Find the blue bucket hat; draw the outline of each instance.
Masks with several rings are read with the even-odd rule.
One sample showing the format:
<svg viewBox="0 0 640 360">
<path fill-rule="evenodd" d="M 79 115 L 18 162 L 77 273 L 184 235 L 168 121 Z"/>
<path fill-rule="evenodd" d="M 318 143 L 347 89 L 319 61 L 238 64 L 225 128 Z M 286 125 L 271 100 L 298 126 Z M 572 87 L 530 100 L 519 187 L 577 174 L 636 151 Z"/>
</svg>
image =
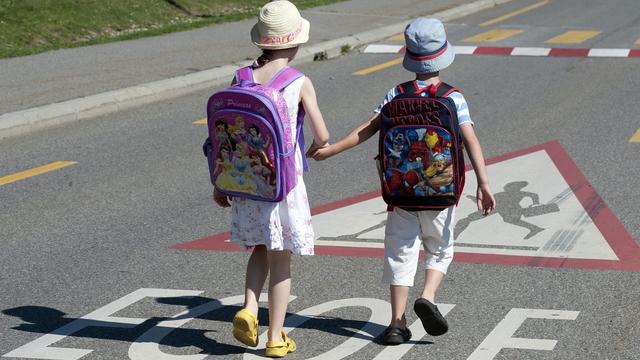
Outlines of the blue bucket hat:
<svg viewBox="0 0 640 360">
<path fill-rule="evenodd" d="M 426 73 L 437 72 L 447 67 L 453 62 L 455 55 L 453 48 L 447 40 L 444 25 L 438 19 L 421 17 L 413 20 L 407 26 L 404 33 L 406 49 L 403 64 L 404 68 L 411 72 L 420 73 Z"/>
</svg>

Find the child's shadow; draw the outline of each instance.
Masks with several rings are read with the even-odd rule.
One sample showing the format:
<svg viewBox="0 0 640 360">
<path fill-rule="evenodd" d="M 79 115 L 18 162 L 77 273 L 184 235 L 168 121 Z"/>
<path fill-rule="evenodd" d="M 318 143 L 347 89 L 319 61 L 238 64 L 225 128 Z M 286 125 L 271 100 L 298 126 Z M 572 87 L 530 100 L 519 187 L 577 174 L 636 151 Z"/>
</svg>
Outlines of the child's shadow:
<svg viewBox="0 0 640 360">
<path fill-rule="evenodd" d="M 166 317 L 153 317 L 136 326 L 127 328 L 125 324 L 77 318 L 68 318 L 64 312 L 51 308 L 39 306 L 23 306 L 2 310 L 3 314 L 20 318 L 24 323 L 14 327 L 14 330 L 36 333 L 119 341 L 133 343 L 142 335 L 162 322 L 171 319 Z M 319 316 L 317 317 L 303 317 L 297 320 L 302 322 L 296 329 L 310 329 L 350 338 L 352 337 L 372 341 L 378 344 L 382 344 L 381 335 L 386 326 L 359 320 L 351 320 L 334 317 Z M 169 347 L 180 348 L 193 347 L 198 348 L 200 354 L 215 355 L 243 354 L 247 349 L 245 346 L 223 343 L 205 335 L 217 331 L 206 329 L 172 328 L 160 330 L 170 330 L 170 335 L 164 337 L 158 344 Z M 183 306 L 190 309 L 209 303 L 218 302 L 218 300 L 204 297 L 170 297 L 157 299 L 157 303 Z M 239 310 L 240 306 L 224 306 L 195 317 L 195 319 L 229 322 L 229 333 L 231 330 L 231 322 L 235 313 Z M 268 311 L 264 308 L 260 310 L 259 319 L 259 324 L 268 324 Z M 82 328 L 74 332 L 69 332 L 69 327 Z M 430 342 L 420 341 L 412 343 L 421 344 L 430 344 Z M 296 314 L 287 314 L 287 317 L 301 317 Z M 70 324 L 75 322 L 74 326 Z"/>
<path fill-rule="evenodd" d="M 163 338 L 158 344 L 176 348 L 191 347 L 196 347 L 200 349 L 199 353 L 210 355 L 223 355 L 240 354 L 245 352 L 245 347 L 219 342 L 204 335 L 212 330 L 182 328 L 172 329 L 163 329 L 157 325 L 163 321 L 171 319 L 166 317 L 153 317 L 136 326 L 127 328 L 126 324 L 78 318 L 68 318 L 64 312 L 55 309 L 39 306 L 23 306 L 2 310 L 3 314 L 20 318 L 24 323 L 11 328 L 15 330 L 36 333 L 105 340 L 114 340 L 129 343 L 133 343 L 141 336 L 154 327 L 160 328 L 161 331 L 170 330 L 170 335 Z M 201 297 L 174 297 L 156 299 L 159 303 L 182 306 L 191 309 L 206 303 L 215 302 L 219 300 Z M 213 319 L 224 318 L 216 315 L 225 311 L 228 307 L 223 307 L 203 316 L 213 315 Z M 81 329 L 77 331 L 69 330 L 70 328 Z"/>
</svg>

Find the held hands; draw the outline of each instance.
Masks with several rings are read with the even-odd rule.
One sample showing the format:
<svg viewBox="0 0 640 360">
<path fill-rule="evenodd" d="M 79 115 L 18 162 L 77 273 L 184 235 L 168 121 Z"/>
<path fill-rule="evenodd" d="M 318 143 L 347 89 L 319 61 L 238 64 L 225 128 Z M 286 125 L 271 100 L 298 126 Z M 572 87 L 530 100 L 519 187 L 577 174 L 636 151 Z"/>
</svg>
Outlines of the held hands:
<svg viewBox="0 0 640 360">
<path fill-rule="evenodd" d="M 319 145 L 314 142 L 310 147 L 306 153 L 307 158 L 312 158 L 317 161 L 325 160 L 326 159 L 333 155 L 332 150 L 332 146 L 328 142 L 322 145 Z"/>
<path fill-rule="evenodd" d="M 216 204 L 222 207 L 229 207 L 231 206 L 230 202 L 230 198 L 217 190 L 217 189 L 214 188 L 213 195 L 213 199 Z"/>
<path fill-rule="evenodd" d="M 495 199 L 490 189 L 488 184 L 481 184 L 483 185 L 478 185 L 476 199 L 477 197 L 477 204 L 478 210 L 482 211 L 483 216 L 489 215 L 495 207 L 496 203 Z"/>
</svg>

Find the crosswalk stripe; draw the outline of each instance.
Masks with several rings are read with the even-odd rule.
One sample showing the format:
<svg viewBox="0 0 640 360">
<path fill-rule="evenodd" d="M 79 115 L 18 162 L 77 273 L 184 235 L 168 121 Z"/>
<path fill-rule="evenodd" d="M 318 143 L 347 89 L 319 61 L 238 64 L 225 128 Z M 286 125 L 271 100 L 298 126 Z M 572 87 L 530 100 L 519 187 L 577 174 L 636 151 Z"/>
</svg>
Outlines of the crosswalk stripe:
<svg viewBox="0 0 640 360">
<path fill-rule="evenodd" d="M 2 177 L 0 177 L 0 185 L 4 185 L 35 176 L 39 175 L 56 170 L 73 165 L 77 164 L 77 162 L 71 161 L 56 161 L 48 164 L 30 169 L 13 174 Z"/>
<path fill-rule="evenodd" d="M 470 55 L 474 53 L 474 51 L 478 48 L 475 46 L 454 46 L 454 50 L 455 54 L 464 55 Z"/>
<path fill-rule="evenodd" d="M 640 143 L 640 129 L 638 129 L 635 133 L 630 139 L 629 142 L 634 143 Z"/>
<path fill-rule="evenodd" d="M 366 53 L 398 53 L 403 47 L 402 45 L 398 45 L 378 44 L 372 44 L 367 46 L 363 52 Z"/>
<path fill-rule="evenodd" d="M 588 56 L 593 57 L 628 57 L 630 50 L 631 49 L 615 49 L 593 48 L 589 50 Z"/>
<path fill-rule="evenodd" d="M 200 125 L 207 125 L 207 118 L 203 118 L 198 120 L 197 120 L 193 122 L 193 124 Z"/>
<path fill-rule="evenodd" d="M 478 34 L 468 38 L 464 39 L 463 42 L 494 42 L 506 39 L 508 38 L 522 33 L 525 30 L 519 29 L 493 29 L 488 31 Z"/>
<path fill-rule="evenodd" d="M 551 50 L 551 48 L 545 48 L 525 47 L 515 47 L 511 53 L 511 55 L 516 56 L 547 56 Z"/>
<path fill-rule="evenodd" d="M 559 44 L 579 44 L 600 34 L 602 31 L 581 31 L 571 30 L 559 35 L 545 41 L 546 43 Z"/>
</svg>

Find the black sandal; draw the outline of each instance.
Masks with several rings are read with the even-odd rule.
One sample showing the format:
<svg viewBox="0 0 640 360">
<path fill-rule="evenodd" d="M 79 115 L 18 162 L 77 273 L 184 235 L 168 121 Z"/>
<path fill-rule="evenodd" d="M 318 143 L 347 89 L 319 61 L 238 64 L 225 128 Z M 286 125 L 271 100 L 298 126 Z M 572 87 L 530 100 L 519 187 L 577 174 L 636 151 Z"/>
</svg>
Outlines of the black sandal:
<svg viewBox="0 0 640 360">
<path fill-rule="evenodd" d="M 448 324 L 445 318 L 439 311 L 436 305 L 423 298 L 415 300 L 414 306 L 414 310 L 420 319 L 425 330 L 429 335 L 436 336 L 445 334 L 448 330 Z"/>
<path fill-rule="evenodd" d="M 410 340 L 412 336 L 411 332 L 408 327 L 402 328 L 394 326 L 388 326 L 385 330 L 383 336 L 383 341 L 385 345 L 398 345 Z"/>
</svg>

